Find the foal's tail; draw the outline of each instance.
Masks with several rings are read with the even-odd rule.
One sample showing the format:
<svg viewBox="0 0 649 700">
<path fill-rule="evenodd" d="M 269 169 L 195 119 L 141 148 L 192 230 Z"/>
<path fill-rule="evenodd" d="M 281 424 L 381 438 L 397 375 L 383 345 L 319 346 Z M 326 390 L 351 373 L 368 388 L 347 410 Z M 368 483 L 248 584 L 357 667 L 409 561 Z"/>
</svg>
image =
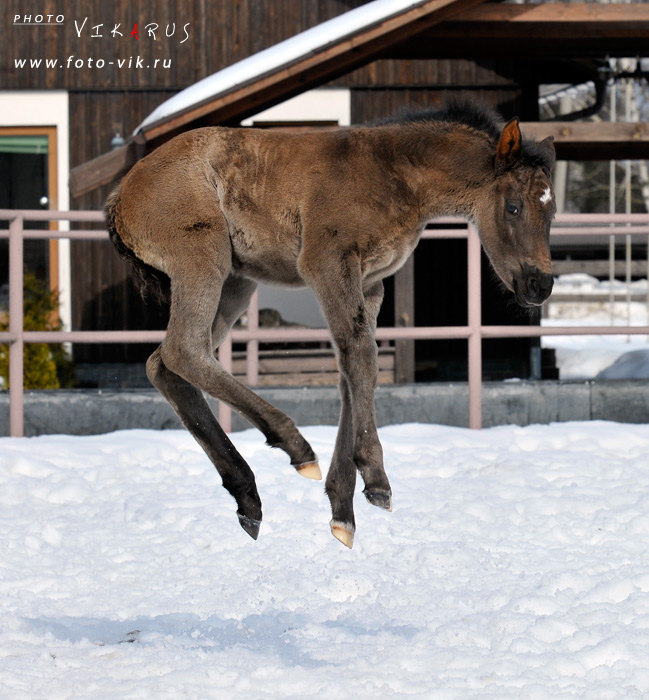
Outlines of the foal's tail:
<svg viewBox="0 0 649 700">
<path fill-rule="evenodd" d="M 118 212 L 120 196 L 119 186 L 107 198 L 104 210 L 107 229 L 111 240 L 117 251 L 131 266 L 136 278 L 136 284 L 141 295 L 145 301 L 152 296 L 161 304 L 168 305 L 171 297 L 170 280 L 166 274 L 144 262 L 125 244 L 118 231 L 119 225 L 124 226 L 124 222 Z"/>
</svg>

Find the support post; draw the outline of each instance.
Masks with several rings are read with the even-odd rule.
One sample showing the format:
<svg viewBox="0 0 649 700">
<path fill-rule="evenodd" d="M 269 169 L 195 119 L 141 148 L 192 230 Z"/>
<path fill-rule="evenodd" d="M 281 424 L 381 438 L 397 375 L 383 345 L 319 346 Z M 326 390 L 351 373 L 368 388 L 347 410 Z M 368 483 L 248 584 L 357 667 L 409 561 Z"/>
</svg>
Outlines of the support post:
<svg viewBox="0 0 649 700">
<path fill-rule="evenodd" d="M 24 437 L 24 393 L 23 388 L 24 342 L 23 333 L 24 329 L 23 290 L 24 283 L 23 274 L 23 219 L 20 215 L 10 221 L 9 234 L 9 331 L 12 337 L 9 347 L 9 381 L 10 403 L 10 437 Z"/>
<path fill-rule="evenodd" d="M 473 429 L 482 429 L 482 329 L 481 306 L 481 246 L 477 230 L 469 224 L 467 242 L 468 298 L 468 324 L 470 332 L 468 343 L 468 374 L 469 396 L 469 427 Z"/>
<path fill-rule="evenodd" d="M 224 369 L 231 373 L 232 371 L 232 336 L 230 331 L 222 342 L 218 349 L 218 358 Z M 228 433 L 232 431 L 232 410 L 230 406 L 223 401 L 219 401 L 218 406 L 218 419 L 220 424 L 224 431 Z"/>
<path fill-rule="evenodd" d="M 407 260 L 400 270 L 394 276 L 394 324 L 396 328 L 413 327 L 415 322 L 414 289 L 414 253 Z M 395 383 L 413 383 L 415 378 L 415 340 L 395 340 Z"/>
<path fill-rule="evenodd" d="M 257 386 L 259 379 L 259 340 L 248 340 L 246 348 L 246 381 L 249 386 Z M 256 332 L 259 326 L 259 295 L 258 290 L 255 290 L 251 297 L 247 315 L 248 323 L 248 330 L 252 332 Z"/>
</svg>

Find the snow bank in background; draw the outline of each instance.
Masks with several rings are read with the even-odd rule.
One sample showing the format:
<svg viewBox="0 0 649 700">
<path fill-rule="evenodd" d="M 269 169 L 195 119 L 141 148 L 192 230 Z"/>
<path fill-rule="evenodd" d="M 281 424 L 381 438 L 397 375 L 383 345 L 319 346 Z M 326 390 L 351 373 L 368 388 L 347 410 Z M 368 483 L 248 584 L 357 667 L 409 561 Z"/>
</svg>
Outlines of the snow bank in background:
<svg viewBox="0 0 649 700">
<path fill-rule="evenodd" d="M 625 353 L 616 359 L 614 363 L 597 374 L 597 379 L 623 379 L 636 378 L 649 379 L 649 349 L 642 349 Z"/>
<path fill-rule="evenodd" d="M 0 697 L 7 698 L 323 698 L 373 698 L 638 697 L 649 692 L 649 571 L 646 564 L 649 533 L 649 427 L 606 423 L 571 423 L 523 428 L 503 427 L 478 432 L 426 425 L 390 427 L 380 430 L 394 491 L 394 513 L 382 512 L 357 498 L 358 531 L 353 551 L 345 550 L 328 532 L 329 511 L 321 484 L 297 477 L 283 453 L 266 448 L 256 430 L 235 434 L 232 439 L 256 471 L 265 517 L 258 542 L 252 542 L 237 524 L 234 501 L 224 492 L 202 451 L 185 432 L 130 431 L 91 437 L 46 436 L 32 439 L 0 439 L 0 527 L 3 534 L 0 564 Z M 304 431 L 327 467 L 335 435 L 334 427 L 311 427 Z"/>
<path fill-rule="evenodd" d="M 425 0 L 374 0 L 322 23 L 227 67 L 191 85 L 158 106 L 135 130 L 135 135 L 144 127 L 157 121 L 171 116 L 235 88 L 265 74 L 289 65 L 301 58 L 317 52 L 338 41 L 363 29 L 425 2 Z"/>
<path fill-rule="evenodd" d="M 649 343 L 646 336 L 622 335 L 615 336 L 547 336 L 542 339 L 542 346 L 555 349 L 561 379 L 584 379 L 605 378 L 628 379 L 649 377 Z M 568 274 L 556 278 L 553 294 L 562 295 L 600 295 L 600 300 L 585 302 L 549 302 L 549 317 L 542 320 L 543 325 L 560 326 L 593 325 L 611 326 L 611 311 L 608 299 L 610 286 L 608 281 L 602 281 L 585 274 Z M 625 302 L 615 302 L 613 306 L 613 325 L 649 325 L 647 304 L 635 301 L 629 305 Z M 632 294 L 647 294 L 647 280 L 639 280 L 631 283 L 630 290 Z M 615 294 L 624 296 L 627 288 L 625 282 L 615 281 L 612 288 Z M 629 352 L 634 352 L 632 358 L 626 359 L 608 374 L 608 369 Z M 647 362 L 640 362 L 640 355 L 635 351 L 646 351 Z"/>
<path fill-rule="evenodd" d="M 608 295 L 611 288 L 611 286 L 608 280 L 601 281 L 597 278 L 587 274 L 581 273 L 574 273 L 561 275 L 555 279 L 554 293 L 565 294 L 600 294 L 604 297 Z M 643 279 L 633 281 L 628 285 L 632 293 L 637 294 L 647 294 L 647 281 Z M 613 291 L 617 294 L 624 294 L 627 289 L 627 283 L 616 278 L 613 282 Z"/>
</svg>

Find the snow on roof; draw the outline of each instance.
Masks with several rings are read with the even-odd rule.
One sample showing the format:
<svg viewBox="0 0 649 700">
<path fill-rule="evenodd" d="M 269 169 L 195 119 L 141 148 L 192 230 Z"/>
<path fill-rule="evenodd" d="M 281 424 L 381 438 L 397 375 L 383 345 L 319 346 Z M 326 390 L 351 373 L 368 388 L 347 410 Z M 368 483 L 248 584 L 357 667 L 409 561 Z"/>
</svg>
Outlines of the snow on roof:
<svg viewBox="0 0 649 700">
<path fill-rule="evenodd" d="M 374 0 L 368 3 L 320 24 L 225 68 L 191 85 L 158 106 L 134 131 L 134 136 L 146 126 L 184 111 L 193 106 L 222 94 L 263 75 L 288 65 L 305 56 L 321 51 L 329 45 L 333 44 L 365 28 L 418 5 L 424 4 L 428 0 Z"/>
</svg>

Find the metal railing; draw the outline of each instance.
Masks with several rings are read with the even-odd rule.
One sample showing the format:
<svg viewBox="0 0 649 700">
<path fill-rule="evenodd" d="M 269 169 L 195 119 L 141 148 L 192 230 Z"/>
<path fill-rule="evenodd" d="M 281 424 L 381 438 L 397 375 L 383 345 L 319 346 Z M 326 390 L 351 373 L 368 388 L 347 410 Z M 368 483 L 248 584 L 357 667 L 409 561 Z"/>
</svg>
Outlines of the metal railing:
<svg viewBox="0 0 649 700">
<path fill-rule="evenodd" d="M 9 343 L 10 436 L 23 436 L 24 430 L 23 351 L 25 343 L 157 343 L 164 339 L 165 331 L 25 331 L 23 325 L 23 240 L 37 239 L 108 240 L 108 233 L 98 230 L 63 231 L 24 229 L 25 220 L 34 221 L 103 222 L 103 213 L 98 211 L 80 211 L 0 210 L 0 220 L 9 220 L 9 230 L 0 231 L 0 238 L 9 238 L 9 332 L 0 332 L 0 343 Z M 434 223 L 455 226 L 424 231 L 423 238 L 432 239 L 467 238 L 468 318 L 466 326 L 424 327 L 379 327 L 376 334 L 378 341 L 403 340 L 467 339 L 468 349 L 469 426 L 477 429 L 482 427 L 482 339 L 498 338 L 535 337 L 555 335 L 614 335 L 649 334 L 649 326 L 582 326 L 578 327 L 526 326 L 483 326 L 481 315 L 481 251 L 477 231 L 465 222 L 463 228 L 457 229 L 458 219 L 443 219 Z M 233 329 L 218 350 L 219 360 L 228 371 L 232 369 L 232 342 L 245 343 L 247 348 L 247 383 L 257 385 L 259 370 L 259 343 L 274 343 L 331 342 L 328 329 L 282 328 L 260 328 L 258 322 L 258 298 L 254 294 L 248 313 L 248 328 Z M 557 216 L 551 236 L 574 236 L 649 235 L 649 215 L 567 215 Z M 226 430 L 231 430 L 231 410 L 225 403 L 219 403 L 219 419 Z"/>
</svg>

